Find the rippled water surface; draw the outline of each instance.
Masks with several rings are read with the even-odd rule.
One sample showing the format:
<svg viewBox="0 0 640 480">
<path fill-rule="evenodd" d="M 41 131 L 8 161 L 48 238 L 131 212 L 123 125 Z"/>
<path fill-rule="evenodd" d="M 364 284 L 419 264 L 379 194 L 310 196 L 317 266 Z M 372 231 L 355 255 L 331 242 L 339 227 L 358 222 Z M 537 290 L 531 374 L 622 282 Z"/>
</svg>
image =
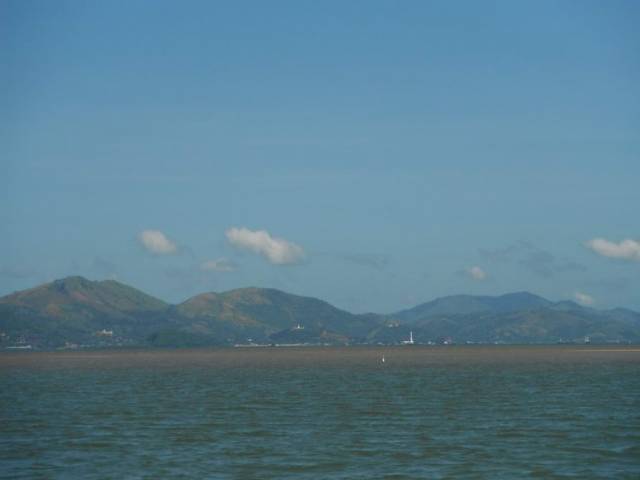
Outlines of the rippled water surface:
<svg viewBox="0 0 640 480">
<path fill-rule="evenodd" d="M 0 354 L 0 478 L 56 478 L 105 479 L 168 478 L 273 479 L 574 478 L 640 478 L 640 347 L 551 347 L 262 348 L 177 351 L 64 352 Z"/>
</svg>

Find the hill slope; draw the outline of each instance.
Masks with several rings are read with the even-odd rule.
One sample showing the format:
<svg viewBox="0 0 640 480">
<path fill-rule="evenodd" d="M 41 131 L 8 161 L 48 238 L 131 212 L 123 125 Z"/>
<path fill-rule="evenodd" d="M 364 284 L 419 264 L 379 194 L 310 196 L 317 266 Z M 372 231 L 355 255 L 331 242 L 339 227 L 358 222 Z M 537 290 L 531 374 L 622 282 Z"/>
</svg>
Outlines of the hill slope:
<svg viewBox="0 0 640 480">
<path fill-rule="evenodd" d="M 399 341 L 406 338 L 410 328 L 418 342 L 450 340 L 455 342 L 544 343 L 569 342 L 581 342 L 586 338 L 594 342 L 640 342 L 640 314 L 627 309 L 598 310 L 580 305 L 572 301 L 552 302 L 527 292 L 521 292 L 494 297 L 462 295 L 440 298 L 389 316 L 397 320 L 391 327 L 401 327 L 396 330 L 378 329 L 370 334 L 369 338 L 374 341 L 381 339 Z"/>
<path fill-rule="evenodd" d="M 552 305 L 550 301 L 527 292 L 519 292 L 496 296 L 483 296 L 461 295 L 442 297 L 396 313 L 390 316 L 402 321 L 410 323 L 425 317 L 437 315 L 459 315 L 481 313 L 501 313 L 514 311 L 535 309 Z"/>
<path fill-rule="evenodd" d="M 58 347 L 69 343 L 96 346 L 122 345 L 187 346 L 223 345 L 253 341 L 264 343 L 346 343 L 364 339 L 370 330 L 380 323 L 382 317 L 375 315 L 354 315 L 315 298 L 298 296 L 272 289 L 247 288 L 221 293 L 206 293 L 195 296 L 178 305 L 171 306 L 138 290 L 115 281 L 91 281 L 81 277 L 69 277 L 0 298 L 0 345 L 30 344 L 42 348 Z"/>
<path fill-rule="evenodd" d="M 91 281 L 81 277 L 69 277 L 0 298 L 0 330 L 4 333 L 3 337 L 44 346 L 56 346 L 66 342 L 81 343 L 97 343 L 97 334 L 102 343 L 109 343 L 118 338 L 127 338 L 140 337 L 164 320 L 164 313 L 168 307 L 166 303 L 131 287 L 112 280 L 100 281 Z M 112 334 L 98 335 L 103 330 L 112 331 Z"/>
<path fill-rule="evenodd" d="M 74 276 L 58 280 L 30 289 L 22 291 L 0 298 L 0 304 L 6 304 L 21 305 L 43 313 L 57 317 L 63 316 L 90 315 L 120 315 L 133 312 L 162 310 L 168 307 L 166 303 L 134 288 L 113 280 L 91 281 L 79 276 Z"/>
<path fill-rule="evenodd" d="M 583 340 L 587 336 L 594 342 L 640 342 L 640 313 L 625 309 L 598 310 L 567 301 L 554 303 L 530 293 L 522 292 L 493 297 L 462 295 L 445 297 L 387 316 L 372 314 L 356 315 L 337 308 L 319 299 L 294 295 L 274 289 L 244 288 L 221 293 L 203 293 L 174 306 L 116 281 L 90 281 L 81 277 L 69 277 L 0 298 L 0 346 L 16 346 L 30 344 L 38 348 L 53 348 L 70 344 L 93 346 L 125 345 L 180 346 L 228 345 L 236 343 L 397 343 L 408 338 L 410 330 L 418 343 L 450 339 L 455 342 L 548 343 Z"/>
<path fill-rule="evenodd" d="M 236 341 L 244 341 L 250 338 L 254 340 L 266 341 L 271 336 L 279 332 L 279 341 L 301 339 L 308 341 L 346 342 L 350 339 L 364 338 L 370 330 L 380 322 L 382 317 L 375 315 L 356 315 L 339 309 L 319 299 L 294 295 L 273 289 L 251 288 L 244 288 L 222 293 L 208 293 L 197 295 L 178 305 L 173 310 L 178 317 L 189 320 L 191 331 L 227 332 Z M 292 331 L 291 335 L 286 335 L 286 331 Z M 297 330 L 305 330 L 304 335 Z"/>
</svg>

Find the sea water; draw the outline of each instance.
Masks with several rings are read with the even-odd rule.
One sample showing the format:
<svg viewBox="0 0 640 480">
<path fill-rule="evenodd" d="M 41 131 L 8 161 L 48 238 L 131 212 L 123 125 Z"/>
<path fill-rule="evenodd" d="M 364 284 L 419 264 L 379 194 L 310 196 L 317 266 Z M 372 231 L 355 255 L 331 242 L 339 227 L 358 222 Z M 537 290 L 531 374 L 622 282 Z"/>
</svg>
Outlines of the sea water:
<svg viewBox="0 0 640 480">
<path fill-rule="evenodd" d="M 203 350 L 90 351 L 0 354 L 0 479 L 156 479 L 160 478 L 269 479 L 607 478 L 640 478 L 640 347 L 505 347 L 374 347 L 238 348 Z"/>
</svg>

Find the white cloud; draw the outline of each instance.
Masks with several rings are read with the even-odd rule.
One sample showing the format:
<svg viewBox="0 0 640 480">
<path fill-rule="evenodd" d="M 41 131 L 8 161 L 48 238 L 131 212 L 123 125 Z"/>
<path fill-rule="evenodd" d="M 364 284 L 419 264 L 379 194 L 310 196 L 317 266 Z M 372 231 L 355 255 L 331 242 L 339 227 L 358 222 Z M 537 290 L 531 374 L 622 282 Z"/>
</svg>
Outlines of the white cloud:
<svg viewBox="0 0 640 480">
<path fill-rule="evenodd" d="M 587 242 L 586 246 L 590 248 L 597 253 L 603 256 L 627 260 L 633 260 L 640 261 L 640 242 L 630 239 L 625 239 L 618 243 L 612 242 L 602 238 L 596 238 Z"/>
<path fill-rule="evenodd" d="M 594 304 L 595 302 L 594 298 L 591 296 L 587 294 L 580 292 L 575 292 L 574 297 L 581 304 L 589 306 Z"/>
<path fill-rule="evenodd" d="M 473 266 L 466 271 L 469 276 L 473 279 L 479 281 L 486 279 L 487 275 L 483 269 L 478 266 Z"/>
<path fill-rule="evenodd" d="M 244 227 L 240 228 L 232 227 L 225 232 L 228 241 L 235 247 L 251 251 L 265 257 L 270 263 L 278 265 L 293 264 L 300 262 L 304 256 L 304 250 L 298 245 L 281 238 L 273 237 L 266 230 L 259 230 L 253 231 Z"/>
<path fill-rule="evenodd" d="M 164 255 L 176 253 L 178 249 L 175 243 L 168 238 L 163 232 L 156 230 L 144 230 L 138 235 L 138 239 L 145 248 L 152 253 L 160 255 Z"/>
<path fill-rule="evenodd" d="M 204 271 L 229 272 L 235 271 L 236 267 L 234 263 L 227 259 L 223 258 L 220 258 L 216 260 L 209 260 L 204 262 L 200 264 L 200 269 Z"/>
</svg>

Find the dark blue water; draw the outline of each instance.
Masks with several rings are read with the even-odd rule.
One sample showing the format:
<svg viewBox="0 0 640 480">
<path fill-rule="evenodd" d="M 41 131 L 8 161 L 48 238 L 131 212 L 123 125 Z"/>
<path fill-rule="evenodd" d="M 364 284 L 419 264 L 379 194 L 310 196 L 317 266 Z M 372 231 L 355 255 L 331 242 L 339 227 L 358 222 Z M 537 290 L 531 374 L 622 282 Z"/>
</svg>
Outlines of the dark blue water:
<svg viewBox="0 0 640 480">
<path fill-rule="evenodd" d="M 640 349 L 579 349 L 574 347 L 516 348 L 406 348 L 388 349 L 356 348 L 242 349 L 162 352 L 92 352 L 0 355 L 0 478 L 55 478 L 103 479 L 108 478 L 320 479 L 529 478 L 640 478 Z"/>
</svg>

